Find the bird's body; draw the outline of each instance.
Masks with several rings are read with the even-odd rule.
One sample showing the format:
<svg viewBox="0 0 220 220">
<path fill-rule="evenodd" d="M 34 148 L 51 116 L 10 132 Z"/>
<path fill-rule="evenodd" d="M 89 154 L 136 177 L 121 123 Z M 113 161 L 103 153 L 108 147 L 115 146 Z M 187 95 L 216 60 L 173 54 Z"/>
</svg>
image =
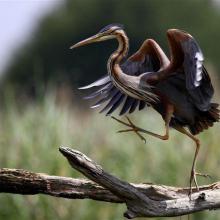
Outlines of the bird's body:
<svg viewBox="0 0 220 220">
<path fill-rule="evenodd" d="M 172 117 L 170 122 L 170 126 L 175 128 L 176 124 L 184 127 L 188 127 L 190 132 L 194 135 L 199 133 L 205 129 L 213 125 L 213 124 L 217 119 L 217 114 L 216 117 L 212 117 L 210 110 L 215 110 L 218 104 L 211 103 L 207 106 L 207 110 L 202 110 L 197 107 L 193 99 L 188 91 L 185 86 L 186 85 L 184 74 L 171 76 L 171 77 L 165 81 L 158 83 L 155 87 L 155 91 L 160 98 L 160 102 L 153 104 L 153 108 L 162 115 L 163 119 L 165 116 L 165 107 L 167 102 L 171 103 L 174 107 L 173 117 Z"/>
<path fill-rule="evenodd" d="M 131 128 L 121 132 L 130 131 L 134 131 L 143 139 L 139 132 L 143 132 L 164 140 L 168 139 L 170 126 L 192 138 L 196 144 L 196 150 L 193 163 L 190 181 L 190 188 L 193 179 L 197 187 L 195 167 L 196 158 L 199 150 L 200 145 L 199 141 L 194 135 L 212 126 L 214 122 L 219 121 L 219 115 L 218 104 L 211 103 L 211 101 L 214 91 L 210 78 L 203 64 L 203 55 L 200 48 L 194 38 L 189 34 L 183 31 L 175 29 L 171 29 L 167 31 L 167 35 L 170 48 L 170 60 L 157 43 L 151 39 L 147 39 L 136 53 L 123 62 L 128 53 L 129 41 L 127 36 L 121 25 L 113 24 L 105 27 L 97 34 L 89 38 L 74 45 L 73 48 L 90 43 L 116 38 L 120 44 L 117 49 L 110 57 L 107 65 L 108 75 L 87 86 L 80 89 L 88 89 L 94 87 L 99 87 L 96 91 L 85 98 L 89 99 L 98 98 L 98 100 L 92 107 L 98 107 L 107 101 L 107 105 L 100 111 L 109 115 L 114 111 L 122 104 L 122 107 L 119 114 L 132 113 L 137 109 L 142 110 L 146 106 L 152 106 L 162 117 L 165 122 L 166 131 L 165 135 L 159 135 L 135 126 L 128 118 L 129 124 L 114 118 L 118 121 Z M 185 130 L 186 126 L 190 131 Z"/>
</svg>

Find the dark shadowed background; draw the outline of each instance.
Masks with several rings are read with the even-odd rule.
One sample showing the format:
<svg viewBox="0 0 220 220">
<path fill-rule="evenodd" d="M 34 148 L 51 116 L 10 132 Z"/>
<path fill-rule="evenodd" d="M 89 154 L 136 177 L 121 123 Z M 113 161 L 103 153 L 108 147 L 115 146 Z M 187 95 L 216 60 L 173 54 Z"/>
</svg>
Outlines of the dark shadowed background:
<svg viewBox="0 0 220 220">
<path fill-rule="evenodd" d="M 122 126 L 94 110 L 89 109 L 88 104 L 81 99 L 82 92 L 77 91 L 77 87 L 90 83 L 106 73 L 106 65 L 108 57 L 118 44 L 115 40 L 91 45 L 74 50 L 68 49 L 71 45 L 98 32 L 104 26 L 111 23 L 123 23 L 130 40 L 130 53 L 135 52 L 146 38 L 154 38 L 169 55 L 169 49 L 167 45 L 166 30 L 170 28 L 176 28 L 185 30 L 195 37 L 201 47 L 205 57 L 205 64 L 211 76 L 216 92 L 214 99 L 219 103 L 220 63 L 220 30 L 219 26 L 220 18 L 220 1 L 216 0 L 111 0 L 64 0 L 60 1 L 50 0 L 21 0 L 16 1 L 0 1 L 1 25 L 1 38 L 12 39 L 16 49 L 10 52 L 13 47 L 3 45 L 1 54 L 0 103 L 0 167 L 20 168 L 57 175 L 77 177 L 78 173 L 70 169 L 64 158 L 58 152 L 59 145 L 65 145 L 78 149 L 94 159 L 109 171 L 128 181 L 135 182 L 151 182 L 170 185 L 187 186 L 189 182 L 189 176 L 194 150 L 193 143 L 185 137 L 175 131 L 171 131 L 171 139 L 165 142 L 159 141 L 147 136 L 147 144 L 143 144 L 134 134 L 115 134 Z M 0 219 L 96 219 L 122 219 L 124 205 L 115 205 L 91 201 L 77 201 L 40 196 L 28 196 L 6 195 L 1 194 L 0 199 Z M 215 126 L 199 135 L 202 141 L 202 146 L 198 161 L 198 169 L 213 176 L 213 181 L 219 180 L 220 159 L 219 140 L 220 125 Z M 149 109 L 132 116 L 134 121 L 145 128 L 162 133 L 163 124 L 161 118 Z M 26 17 L 33 29 L 19 29 L 18 17 L 23 16 L 28 8 L 41 4 L 38 12 L 27 10 L 30 15 Z M 190 219 L 219 219 L 220 211 L 207 212 L 192 215 Z M 209 179 L 199 179 L 199 184 L 206 184 L 211 183 Z M 14 32 L 13 36 L 5 34 L 10 27 Z M 19 36 L 22 31 L 27 31 L 26 35 L 20 40 Z M 18 6 L 21 10 L 15 10 Z"/>
</svg>

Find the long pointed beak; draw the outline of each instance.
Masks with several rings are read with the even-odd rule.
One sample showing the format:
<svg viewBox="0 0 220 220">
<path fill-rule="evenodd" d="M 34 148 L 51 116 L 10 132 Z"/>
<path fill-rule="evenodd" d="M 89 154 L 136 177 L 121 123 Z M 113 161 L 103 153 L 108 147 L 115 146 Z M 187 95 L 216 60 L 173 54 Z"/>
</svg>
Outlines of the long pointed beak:
<svg viewBox="0 0 220 220">
<path fill-rule="evenodd" d="M 72 49 L 82 46 L 92 43 L 97 42 L 100 37 L 100 36 L 101 35 L 97 34 L 93 36 L 79 42 L 71 46 L 70 49 Z"/>
</svg>

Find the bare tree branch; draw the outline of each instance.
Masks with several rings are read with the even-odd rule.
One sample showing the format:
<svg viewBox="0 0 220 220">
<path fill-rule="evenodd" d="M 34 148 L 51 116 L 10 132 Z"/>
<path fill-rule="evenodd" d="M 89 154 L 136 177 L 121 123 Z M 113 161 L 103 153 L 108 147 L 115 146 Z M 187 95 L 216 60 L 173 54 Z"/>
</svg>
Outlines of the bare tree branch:
<svg viewBox="0 0 220 220">
<path fill-rule="evenodd" d="M 189 188 L 180 188 L 161 185 L 145 184 L 131 184 L 121 180 L 106 172 L 102 168 L 102 167 L 80 152 L 61 146 L 60 151 L 68 160 L 71 166 L 90 179 L 91 180 L 78 179 L 56 176 L 51 176 L 46 174 L 29 172 L 29 171 L 14 169 L 8 169 L 6 168 L 0 169 L 0 192 L 8 193 L 27 194 L 31 195 L 40 193 L 58 197 L 73 199 L 85 199 L 85 198 L 102 201 L 116 203 L 126 203 L 127 209 L 124 216 L 128 218 L 143 217 L 174 216 L 178 216 L 209 209 L 216 209 L 220 208 L 220 182 L 205 186 L 200 187 L 200 191 L 198 193 L 195 188 L 190 201 L 188 194 Z"/>
<path fill-rule="evenodd" d="M 57 197 L 60 197 L 72 199 L 90 199 L 103 201 L 117 203 L 121 203 L 124 202 L 110 192 L 102 187 L 91 181 L 83 179 L 76 179 L 58 176 L 52 176 L 45 174 L 39 173 L 35 173 L 20 169 L 12 169 L 4 168 L 0 170 L 0 192 L 21 194 L 28 195 L 41 194 L 45 194 Z"/>
</svg>

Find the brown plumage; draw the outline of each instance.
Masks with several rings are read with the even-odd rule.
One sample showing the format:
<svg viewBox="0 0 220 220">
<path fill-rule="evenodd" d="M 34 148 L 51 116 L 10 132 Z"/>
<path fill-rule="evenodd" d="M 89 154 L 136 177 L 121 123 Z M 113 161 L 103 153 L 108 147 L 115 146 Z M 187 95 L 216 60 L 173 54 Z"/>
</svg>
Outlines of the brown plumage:
<svg viewBox="0 0 220 220">
<path fill-rule="evenodd" d="M 139 132 L 145 133 L 164 140 L 169 139 L 169 126 L 175 129 L 191 138 L 196 143 L 196 149 L 193 162 L 190 179 L 190 195 L 192 192 L 192 181 L 194 181 L 198 190 L 198 185 L 196 179 L 196 175 L 202 175 L 195 171 L 196 160 L 200 146 L 200 141 L 193 135 L 195 135 L 212 126 L 214 122 L 219 121 L 219 113 L 218 104 L 211 102 L 214 91 L 209 75 L 203 64 L 204 58 L 201 49 L 193 37 L 186 32 L 176 29 L 168 29 L 167 36 L 170 49 L 170 60 L 157 43 L 152 39 L 145 40 L 139 50 L 125 61 L 129 46 L 128 38 L 122 26 L 118 24 L 111 24 L 102 29 L 99 33 L 70 47 L 73 48 L 91 43 L 116 38 L 119 43 L 118 49 L 111 55 L 108 61 L 108 75 L 87 86 L 80 88 L 85 89 L 95 87 L 99 88 L 85 98 L 88 99 L 99 99 L 91 108 L 97 108 L 107 101 L 107 103 L 101 111 L 109 115 L 122 105 L 119 115 L 133 112 L 137 109 L 141 110 L 148 106 L 153 107 L 162 117 L 165 123 L 165 135 L 159 135 L 135 126 L 127 117 L 128 123 L 113 117 L 117 121 L 129 127 L 130 128 L 119 132 L 134 131 L 141 139 L 146 140 Z"/>
</svg>

